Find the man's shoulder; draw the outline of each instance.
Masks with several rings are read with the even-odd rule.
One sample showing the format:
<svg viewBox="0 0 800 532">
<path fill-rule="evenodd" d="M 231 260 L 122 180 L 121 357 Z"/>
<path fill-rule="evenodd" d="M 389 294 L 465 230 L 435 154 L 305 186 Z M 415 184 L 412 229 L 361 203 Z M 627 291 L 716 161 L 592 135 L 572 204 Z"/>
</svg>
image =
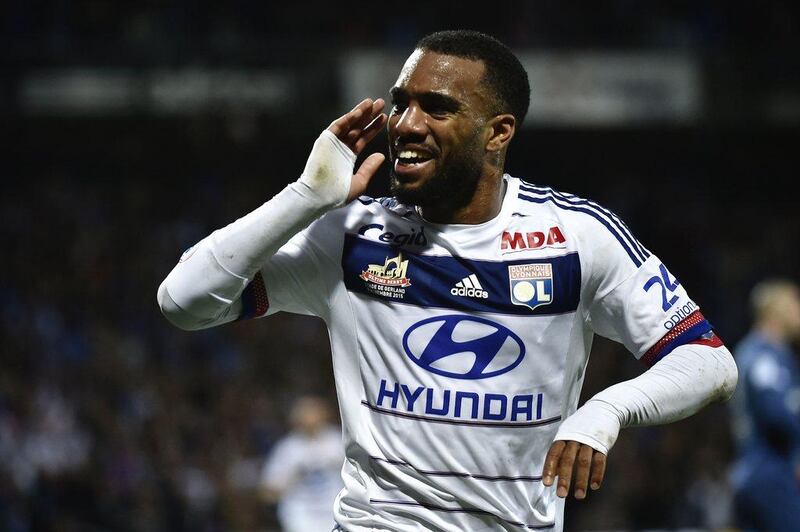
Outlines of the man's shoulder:
<svg viewBox="0 0 800 532">
<path fill-rule="evenodd" d="M 779 364 L 783 364 L 786 358 L 785 353 L 785 347 L 777 345 L 769 341 L 757 331 L 751 331 L 734 347 L 734 353 L 738 362 L 743 366 L 749 366 L 758 359 L 767 358 L 772 360 Z"/>
<path fill-rule="evenodd" d="M 385 218 L 410 218 L 414 213 L 413 207 L 400 203 L 395 197 L 381 197 L 375 198 L 368 196 L 361 196 L 351 202 L 326 214 L 324 219 L 327 224 L 334 224 L 349 232 L 354 231 L 366 223 Z"/>
<path fill-rule="evenodd" d="M 400 216 L 406 217 L 411 216 L 414 212 L 414 207 L 401 203 L 396 197 L 381 197 L 375 198 L 368 196 L 361 196 L 349 205 L 358 204 L 355 209 L 362 208 L 374 213 L 389 213 Z"/>
<path fill-rule="evenodd" d="M 517 203 L 518 208 L 523 210 L 540 211 L 545 210 L 566 218 L 573 219 L 578 223 L 594 220 L 619 220 L 618 216 L 608 208 L 594 200 L 569 192 L 563 191 L 547 185 L 538 185 L 520 178 L 512 178 L 518 182 Z"/>
<path fill-rule="evenodd" d="M 514 190 L 516 194 L 515 215 L 537 219 L 555 220 L 563 230 L 567 240 L 574 239 L 576 248 L 580 251 L 595 250 L 606 250 L 596 256 L 602 256 L 606 264 L 611 257 L 618 258 L 618 265 L 629 260 L 637 267 L 641 266 L 651 254 L 636 238 L 634 234 L 621 217 L 610 209 L 593 200 L 571 193 L 558 190 L 550 186 L 538 185 L 516 178 L 511 178 L 515 184 Z M 608 250 L 617 251 L 611 255 Z"/>
<path fill-rule="evenodd" d="M 764 338 L 759 333 L 752 329 L 748 334 L 741 339 L 735 346 L 734 351 L 739 357 L 749 357 L 759 353 L 768 352 L 773 352 L 774 350 L 769 342 L 766 342 Z"/>
<path fill-rule="evenodd" d="M 775 387 L 780 388 L 780 381 L 788 381 L 793 373 L 794 364 L 790 357 L 783 348 L 769 341 L 757 332 L 751 332 L 737 344 L 733 351 L 740 373 L 748 381 L 757 387 L 771 388 Z"/>
<path fill-rule="evenodd" d="M 624 241 L 628 246 L 633 245 L 633 238 L 632 233 L 625 223 L 614 211 L 595 201 L 572 193 L 559 190 L 551 186 L 538 185 L 519 178 L 510 178 L 517 182 L 516 192 L 515 215 L 520 216 L 530 216 L 545 217 L 559 221 L 568 230 L 574 234 L 585 234 L 591 237 L 595 238 L 602 234 Z"/>
<path fill-rule="evenodd" d="M 405 218 L 409 218 L 414 213 L 413 209 L 399 203 L 393 198 L 374 198 L 366 196 L 362 196 L 344 205 L 332 210 L 328 211 L 295 237 L 301 245 L 310 242 L 322 249 L 329 249 L 334 257 L 341 248 L 342 240 L 349 234 L 363 234 L 367 231 L 383 228 Z"/>
</svg>

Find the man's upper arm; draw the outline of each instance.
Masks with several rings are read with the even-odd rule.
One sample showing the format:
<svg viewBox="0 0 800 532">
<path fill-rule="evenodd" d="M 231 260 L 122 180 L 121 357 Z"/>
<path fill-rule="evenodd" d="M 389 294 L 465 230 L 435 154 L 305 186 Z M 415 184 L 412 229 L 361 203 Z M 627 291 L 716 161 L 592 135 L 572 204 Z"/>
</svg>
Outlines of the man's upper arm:
<svg viewBox="0 0 800 532">
<path fill-rule="evenodd" d="M 699 342 L 714 346 L 721 344 L 696 302 L 691 299 L 677 277 L 671 272 L 662 261 L 648 251 L 631 236 L 628 247 L 612 234 L 599 232 L 591 252 L 590 270 L 587 277 L 589 319 L 592 329 L 599 334 L 622 343 L 639 359 L 649 367 L 680 345 L 692 342 Z M 631 249 L 638 250 L 639 254 L 632 254 Z"/>
</svg>

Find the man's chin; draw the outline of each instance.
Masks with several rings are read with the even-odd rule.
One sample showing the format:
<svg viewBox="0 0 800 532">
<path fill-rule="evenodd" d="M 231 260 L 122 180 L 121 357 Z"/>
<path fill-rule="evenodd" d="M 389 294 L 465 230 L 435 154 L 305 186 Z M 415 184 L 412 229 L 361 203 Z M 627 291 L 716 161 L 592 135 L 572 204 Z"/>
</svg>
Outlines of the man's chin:
<svg viewBox="0 0 800 532">
<path fill-rule="evenodd" d="M 408 183 L 404 183 L 392 172 L 390 183 L 390 188 L 391 194 L 395 197 L 402 203 L 406 204 L 423 206 L 432 199 L 430 192 L 423 182 L 414 184 Z"/>
<path fill-rule="evenodd" d="M 418 206 L 422 208 L 434 208 L 438 210 L 455 210 L 468 204 L 473 198 L 480 176 L 480 165 L 476 160 L 473 165 L 467 161 L 462 164 L 439 168 L 437 172 L 411 180 L 401 178 L 394 170 L 390 169 L 390 182 L 391 192 L 401 203 Z"/>
</svg>

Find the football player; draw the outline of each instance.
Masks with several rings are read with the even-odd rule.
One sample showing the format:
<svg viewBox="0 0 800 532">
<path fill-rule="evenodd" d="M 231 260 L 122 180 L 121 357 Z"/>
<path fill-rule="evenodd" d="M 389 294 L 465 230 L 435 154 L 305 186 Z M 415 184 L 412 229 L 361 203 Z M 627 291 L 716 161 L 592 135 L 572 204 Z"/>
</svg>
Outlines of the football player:
<svg viewBox="0 0 800 532">
<path fill-rule="evenodd" d="M 788 280 L 770 279 L 759 283 L 752 291 L 751 297 L 755 320 L 752 331 L 733 350 L 742 375 L 742 384 L 732 403 L 734 415 L 738 457 L 733 469 L 732 482 L 735 492 L 735 506 L 738 524 L 746 529 L 767 530 L 800 530 L 800 366 L 791 347 L 792 342 L 800 339 L 800 287 Z"/>
<path fill-rule="evenodd" d="M 382 113 L 384 101 L 367 99 L 329 125 L 316 141 L 300 178 L 253 212 L 216 231 L 189 250 L 160 286 L 157 300 L 169 321 L 187 331 L 284 311 L 320 316 L 329 328 L 346 455 L 342 471 L 344 486 L 334 505 L 336 525 L 349 532 L 373 530 L 561 530 L 564 499 L 570 491 L 579 499 L 602 484 L 608 454 L 622 427 L 664 423 L 686 417 L 711 402 L 730 397 L 738 376 L 732 357 L 674 274 L 640 242 L 614 213 L 593 202 L 504 174 L 506 153 L 529 107 L 528 75 L 514 54 L 496 39 L 473 31 L 444 31 L 424 37 L 407 60 L 391 90 L 392 102 L 388 116 Z M 613 386 L 576 408 L 594 334 L 620 341 L 650 369 L 635 379 Z M 354 174 L 355 159 L 383 126 L 388 130 L 392 197 L 377 199 L 362 196 L 368 181 L 384 161 L 382 153 L 369 155 Z"/>
</svg>

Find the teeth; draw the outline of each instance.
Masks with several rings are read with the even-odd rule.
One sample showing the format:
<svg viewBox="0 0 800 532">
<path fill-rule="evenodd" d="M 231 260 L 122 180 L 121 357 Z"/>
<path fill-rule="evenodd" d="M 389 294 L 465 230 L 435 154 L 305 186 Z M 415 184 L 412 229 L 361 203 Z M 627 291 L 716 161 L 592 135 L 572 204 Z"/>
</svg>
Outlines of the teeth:
<svg viewBox="0 0 800 532">
<path fill-rule="evenodd" d="M 417 159 L 422 161 L 426 161 L 432 157 L 428 154 L 423 152 L 419 152 L 415 150 L 400 150 L 398 153 L 398 158 L 406 160 L 411 159 Z"/>
</svg>

